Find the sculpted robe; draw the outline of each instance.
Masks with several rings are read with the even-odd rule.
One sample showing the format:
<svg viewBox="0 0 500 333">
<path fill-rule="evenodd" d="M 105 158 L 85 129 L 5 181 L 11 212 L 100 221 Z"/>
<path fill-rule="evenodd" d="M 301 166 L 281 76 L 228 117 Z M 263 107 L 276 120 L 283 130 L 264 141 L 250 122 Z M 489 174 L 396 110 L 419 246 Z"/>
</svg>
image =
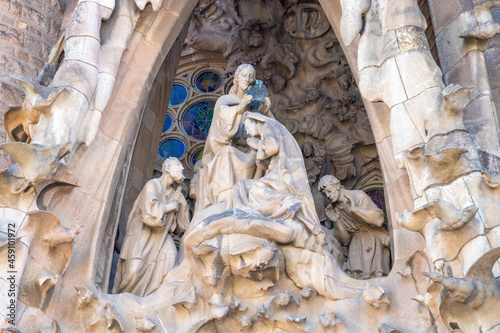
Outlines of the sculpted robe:
<svg viewBox="0 0 500 333">
<path fill-rule="evenodd" d="M 202 165 L 199 174 L 196 198 L 196 210 L 206 208 L 211 205 L 227 201 L 231 195 L 231 190 L 235 183 L 242 179 L 250 179 L 254 178 L 256 170 L 255 157 L 255 152 L 249 149 L 241 149 L 235 146 L 234 140 L 242 135 L 242 125 L 241 127 L 242 113 L 236 112 L 241 98 L 234 94 L 228 94 L 220 97 L 217 101 L 214 109 L 214 113 L 209 133 L 205 145 L 203 154 Z M 268 115 L 273 115 L 268 111 Z"/>
<path fill-rule="evenodd" d="M 127 223 L 126 234 L 121 251 L 113 289 L 113 293 L 129 292 L 139 296 L 147 296 L 159 287 L 164 277 L 176 264 L 177 250 L 174 242 L 169 233 L 174 231 L 181 232 L 186 230 L 189 225 L 189 214 L 187 205 L 178 212 L 170 212 L 165 214 L 160 205 L 170 203 L 175 190 L 173 188 L 163 189 L 159 179 L 153 179 L 148 181 L 140 193 L 134 204 Z"/>
<path fill-rule="evenodd" d="M 258 149 L 256 156 L 261 169 L 265 169 L 265 174 L 260 179 L 253 179 L 241 180 L 234 186 L 232 195 L 227 208 L 235 208 L 253 214 L 257 214 L 273 220 L 294 220 L 304 225 L 309 232 L 311 237 L 321 247 L 325 245 L 338 262 L 343 258 L 338 242 L 328 234 L 325 234 L 325 230 L 321 225 L 316 213 L 304 164 L 301 150 L 296 141 L 284 126 L 276 120 L 269 118 L 257 113 L 249 113 L 247 116 L 263 123 L 261 139 L 258 144 Z"/>
<path fill-rule="evenodd" d="M 390 270 L 389 234 L 383 226 L 384 220 L 384 216 L 383 211 L 379 209 L 367 194 L 362 191 L 354 190 L 344 190 L 345 201 L 331 205 L 327 209 L 327 215 L 334 223 L 334 235 L 342 245 L 349 245 L 349 250 L 348 259 L 345 266 L 345 271 L 355 278 L 364 279 L 386 276 Z"/>
<path fill-rule="evenodd" d="M 235 186 L 232 198 L 232 204 L 234 208 L 259 212 L 263 216 L 273 219 L 280 219 L 295 218 L 304 224 L 314 235 L 320 231 L 320 224 L 315 211 L 306 171 L 304 165 L 300 148 L 295 140 L 285 127 L 275 120 L 256 113 L 250 113 L 246 116 L 264 123 L 262 131 L 262 137 L 258 144 L 257 158 L 262 159 L 257 163 L 261 164 L 261 169 L 265 169 L 265 174 L 262 178 L 253 180 L 243 180 Z M 263 154 L 268 158 L 263 160 Z"/>
</svg>

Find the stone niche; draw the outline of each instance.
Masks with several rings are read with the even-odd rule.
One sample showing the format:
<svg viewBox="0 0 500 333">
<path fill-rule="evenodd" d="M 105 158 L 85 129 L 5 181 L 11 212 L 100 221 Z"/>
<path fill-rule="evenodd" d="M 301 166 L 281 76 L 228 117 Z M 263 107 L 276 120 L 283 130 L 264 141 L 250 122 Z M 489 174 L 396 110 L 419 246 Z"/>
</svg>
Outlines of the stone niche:
<svg viewBox="0 0 500 333">
<path fill-rule="evenodd" d="M 182 126 L 182 114 L 199 99 L 211 100 L 227 92 L 231 86 L 234 72 L 238 64 L 249 63 L 255 67 L 258 77 L 268 88 L 274 116 L 289 130 L 307 155 L 304 160 L 321 221 L 327 220 L 322 206 L 327 204 L 317 190 L 317 184 L 322 175 L 335 175 L 347 189 L 363 190 L 380 199 L 380 207 L 384 206 L 382 176 L 379 159 L 369 120 L 355 80 L 343 51 L 320 5 L 314 1 L 301 3 L 272 1 L 272 3 L 249 1 L 240 1 L 235 5 L 230 2 L 199 2 L 196 7 L 188 31 L 175 82 L 187 89 L 188 98 L 179 105 L 168 105 L 168 115 L 173 118 L 172 128 L 162 134 L 161 143 L 169 139 L 184 139 L 187 154 L 178 158 L 189 158 L 200 151 L 199 143 L 204 139 L 193 140 Z M 210 92 L 200 91 L 196 86 L 197 75 L 208 70 L 214 72 L 220 81 L 217 87 Z M 189 172 L 194 171 L 192 161 L 185 161 L 184 165 Z M 160 170 L 160 158 L 155 169 Z"/>
<path fill-rule="evenodd" d="M 160 72 L 146 105 L 146 112 L 157 115 L 157 122 L 165 115 L 160 142 L 154 145 L 159 131 L 153 136 L 144 134 L 148 130 L 142 124 L 134 156 L 149 156 L 149 167 L 143 167 L 146 158 L 135 159 L 130 169 L 119 226 L 118 251 L 125 233 L 126 220 L 137 195 L 151 175 L 151 156 L 155 155 L 154 174 L 161 171 L 161 164 L 167 155 L 179 158 L 185 167 L 184 192 L 189 192 L 189 183 L 195 172 L 195 162 L 201 158 L 216 99 L 229 91 L 233 84 L 234 71 L 239 64 L 248 63 L 254 65 L 258 78 L 267 86 L 274 116 L 290 131 L 301 147 L 316 210 L 322 224 L 329 228 L 334 226 L 324 210 L 331 202 L 318 191 L 318 182 L 323 175 L 335 175 L 345 188 L 364 191 L 385 211 L 384 188 L 379 159 L 369 120 L 353 75 L 337 38 L 320 5 L 314 1 L 295 5 L 276 2 L 272 10 L 268 10 L 268 4 L 241 1 L 233 7 L 222 3 L 200 2 L 196 7 L 189 27 L 171 93 L 164 71 Z M 201 113 L 203 119 L 196 119 L 195 112 Z M 145 116 L 143 123 L 151 118 Z M 188 199 L 193 206 L 195 201 Z"/>
</svg>

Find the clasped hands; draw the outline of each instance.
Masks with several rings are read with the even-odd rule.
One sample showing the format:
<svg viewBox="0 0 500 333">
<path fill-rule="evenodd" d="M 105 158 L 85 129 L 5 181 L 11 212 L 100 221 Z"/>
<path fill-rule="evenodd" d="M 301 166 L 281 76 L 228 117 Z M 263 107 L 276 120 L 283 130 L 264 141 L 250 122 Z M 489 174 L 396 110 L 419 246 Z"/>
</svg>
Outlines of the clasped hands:
<svg viewBox="0 0 500 333">
<path fill-rule="evenodd" d="M 165 205 L 165 213 L 173 212 L 177 212 L 182 208 L 186 207 L 187 203 L 184 197 L 180 191 L 175 191 L 170 202 L 166 204 Z"/>
</svg>

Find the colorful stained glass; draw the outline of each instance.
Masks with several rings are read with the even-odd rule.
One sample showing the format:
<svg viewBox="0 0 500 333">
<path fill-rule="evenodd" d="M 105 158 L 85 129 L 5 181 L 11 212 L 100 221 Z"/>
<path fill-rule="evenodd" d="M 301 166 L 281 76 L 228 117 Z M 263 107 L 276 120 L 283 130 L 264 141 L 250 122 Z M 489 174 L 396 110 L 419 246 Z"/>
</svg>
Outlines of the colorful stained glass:
<svg viewBox="0 0 500 333">
<path fill-rule="evenodd" d="M 380 190 L 376 189 L 374 190 L 370 190 L 366 192 L 368 195 L 377 206 L 379 208 L 385 212 L 386 212 L 386 208 L 384 195 L 383 190 Z"/>
<path fill-rule="evenodd" d="M 173 121 L 172 117 L 168 114 L 166 114 L 165 119 L 163 126 L 162 132 L 166 132 L 172 127 Z"/>
<path fill-rule="evenodd" d="M 191 159 L 191 165 L 194 167 L 197 162 L 202 159 L 203 155 L 203 149 L 199 149 L 192 154 Z"/>
<path fill-rule="evenodd" d="M 174 84 L 171 92 L 169 104 L 174 106 L 179 104 L 183 102 L 187 99 L 188 93 L 188 92 L 187 88 L 182 85 L 176 84 Z"/>
<path fill-rule="evenodd" d="M 161 158 L 165 159 L 169 157 L 175 157 L 179 158 L 184 154 L 186 150 L 186 146 L 185 145 L 181 140 L 177 139 L 167 139 L 161 143 L 158 149 L 158 153 Z"/>
<path fill-rule="evenodd" d="M 200 91 L 205 93 L 212 92 L 219 88 L 221 86 L 222 82 L 222 78 L 218 73 L 211 71 L 204 71 L 196 76 L 195 81 L 195 87 Z"/>
<path fill-rule="evenodd" d="M 195 139 L 200 140 L 206 140 L 207 135 L 208 135 L 212 120 L 215 103 L 215 101 L 202 101 L 190 107 L 184 114 L 182 118 L 182 124 L 185 131 L 189 136 Z"/>
</svg>

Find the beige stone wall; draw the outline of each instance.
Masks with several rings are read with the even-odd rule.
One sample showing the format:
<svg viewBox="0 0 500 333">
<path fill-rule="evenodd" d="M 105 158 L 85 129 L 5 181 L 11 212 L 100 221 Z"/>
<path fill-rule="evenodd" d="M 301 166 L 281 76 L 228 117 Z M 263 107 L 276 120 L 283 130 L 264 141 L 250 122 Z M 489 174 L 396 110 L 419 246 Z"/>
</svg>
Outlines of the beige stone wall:
<svg viewBox="0 0 500 333">
<path fill-rule="evenodd" d="M 489 49 L 483 53 L 483 42 L 479 40 L 470 38 L 461 38 L 458 32 L 463 31 L 470 24 L 474 8 L 485 1 L 475 1 L 453 0 L 449 1 L 447 6 L 442 6 L 442 1 L 436 0 L 429 0 L 433 23 L 436 36 L 436 43 L 438 48 L 441 67 L 445 84 L 458 84 L 462 86 L 473 86 L 476 90 L 476 96 L 466 108 L 464 114 L 464 122 L 466 129 L 470 132 L 478 146 L 481 164 L 491 170 L 498 170 L 497 164 L 500 156 L 498 149 L 498 117 L 496 107 L 492 102 L 498 105 L 499 99 L 495 95 L 495 89 L 499 87 L 498 72 L 500 49 L 498 39 L 492 40 L 489 44 Z"/>
<path fill-rule="evenodd" d="M 58 0 L 0 0 L 0 72 L 12 72 L 32 79 L 36 77 L 46 61 L 52 47 L 57 40 L 63 18 L 64 10 Z M 0 76 L 0 143 L 7 141 L 7 136 L 4 131 L 3 120 L 3 115 L 10 106 L 20 105 L 24 98 L 24 93 L 20 84 L 10 79 Z M 5 153 L 0 153 L 0 169 L 9 165 L 11 159 L 2 155 Z"/>
</svg>

